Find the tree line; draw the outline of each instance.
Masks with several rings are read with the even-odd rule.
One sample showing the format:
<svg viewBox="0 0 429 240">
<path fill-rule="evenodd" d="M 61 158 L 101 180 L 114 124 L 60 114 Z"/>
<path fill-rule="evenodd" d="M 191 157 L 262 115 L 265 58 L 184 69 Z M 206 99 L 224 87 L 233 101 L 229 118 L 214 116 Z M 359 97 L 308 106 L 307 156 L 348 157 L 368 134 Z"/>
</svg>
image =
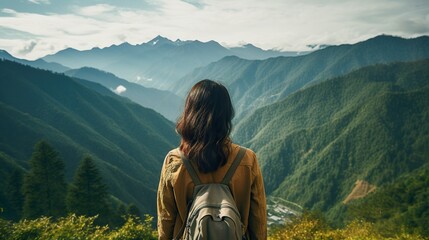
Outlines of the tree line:
<svg viewBox="0 0 429 240">
<path fill-rule="evenodd" d="M 98 216 L 95 220 L 96 225 L 103 225 L 108 224 L 112 227 L 122 226 L 125 222 L 124 215 L 132 215 L 140 217 L 140 210 L 133 204 L 127 206 L 119 202 L 115 203 L 111 198 L 107 186 L 103 181 L 102 177 L 93 159 L 89 156 L 85 156 L 81 161 L 70 184 L 67 184 L 65 178 L 65 164 L 53 147 L 47 142 L 43 140 L 35 144 L 34 150 L 29 163 L 29 171 L 24 173 L 22 170 L 16 170 L 11 173 L 6 181 L 5 188 L 7 200 L 9 201 L 8 208 L 3 209 L 12 220 L 27 219 L 36 219 L 44 216 L 56 219 L 71 214 L 86 216 Z"/>
</svg>

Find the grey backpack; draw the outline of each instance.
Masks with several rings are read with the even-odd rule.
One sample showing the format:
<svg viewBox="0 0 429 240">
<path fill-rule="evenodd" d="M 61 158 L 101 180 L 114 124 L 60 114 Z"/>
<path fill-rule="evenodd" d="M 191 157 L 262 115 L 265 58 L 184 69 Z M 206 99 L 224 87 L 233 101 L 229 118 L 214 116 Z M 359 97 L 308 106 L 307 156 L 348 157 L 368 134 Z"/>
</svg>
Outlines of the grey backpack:
<svg viewBox="0 0 429 240">
<path fill-rule="evenodd" d="M 241 240 L 244 235 L 244 229 L 240 215 L 230 189 L 228 185 L 234 173 L 241 161 L 246 150 L 245 148 L 241 148 L 230 168 L 225 175 L 221 183 L 216 183 L 202 184 L 195 170 L 189 160 L 182 154 L 182 160 L 195 185 L 192 204 L 189 209 L 187 218 L 184 226 L 183 239 L 191 240 L 202 239 Z"/>
</svg>

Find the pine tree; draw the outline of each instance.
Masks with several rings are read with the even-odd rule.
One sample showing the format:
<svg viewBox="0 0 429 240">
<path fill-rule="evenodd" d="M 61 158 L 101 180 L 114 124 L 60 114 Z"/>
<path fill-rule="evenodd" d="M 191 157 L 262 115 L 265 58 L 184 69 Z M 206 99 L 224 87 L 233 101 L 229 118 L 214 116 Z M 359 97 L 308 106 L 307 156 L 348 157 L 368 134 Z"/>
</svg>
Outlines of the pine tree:
<svg viewBox="0 0 429 240">
<path fill-rule="evenodd" d="M 10 212 L 11 219 L 15 220 L 19 220 L 21 218 L 23 205 L 24 203 L 24 197 L 22 193 L 23 175 L 21 170 L 16 169 L 9 175 L 5 182 L 6 182 L 5 193 L 8 201 L 11 207 L 11 214 Z"/>
<path fill-rule="evenodd" d="M 96 166 L 90 157 L 85 157 L 81 162 L 77 170 L 72 183 L 69 188 L 67 196 L 67 206 L 69 211 L 81 215 L 92 216 L 99 215 L 97 223 L 107 223 L 109 215 L 108 194 L 107 187 L 103 182 L 102 178 Z"/>
<path fill-rule="evenodd" d="M 32 219 L 42 216 L 51 216 L 55 218 L 65 215 L 66 210 L 65 206 L 66 184 L 64 178 L 64 163 L 60 158 L 57 152 L 45 141 L 41 141 L 36 144 L 30 163 L 30 171 L 25 175 L 23 187 L 24 197 L 24 206 L 23 213 L 24 217 Z"/>
</svg>

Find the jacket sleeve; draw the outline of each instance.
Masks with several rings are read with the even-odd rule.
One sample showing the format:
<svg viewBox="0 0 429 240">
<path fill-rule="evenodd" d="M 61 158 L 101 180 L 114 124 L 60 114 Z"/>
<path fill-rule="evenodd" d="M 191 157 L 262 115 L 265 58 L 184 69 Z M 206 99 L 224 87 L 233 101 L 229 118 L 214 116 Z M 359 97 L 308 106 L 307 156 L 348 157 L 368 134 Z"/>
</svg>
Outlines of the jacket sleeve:
<svg viewBox="0 0 429 240">
<path fill-rule="evenodd" d="M 248 227 L 249 231 L 250 239 L 267 239 L 267 216 L 266 199 L 264 185 L 262 175 L 258 163 L 256 159 L 256 155 L 254 155 L 254 164 L 252 170 L 255 177 L 253 183 L 251 187 L 251 197 L 249 219 L 249 225 Z"/>
<path fill-rule="evenodd" d="M 170 240 L 173 239 L 173 234 L 175 221 L 177 213 L 173 190 L 171 183 L 169 180 L 171 173 L 168 168 L 169 162 L 169 153 L 165 158 L 161 173 L 157 195 L 157 208 L 158 218 L 157 222 L 158 232 L 158 239 L 166 239 Z"/>
</svg>

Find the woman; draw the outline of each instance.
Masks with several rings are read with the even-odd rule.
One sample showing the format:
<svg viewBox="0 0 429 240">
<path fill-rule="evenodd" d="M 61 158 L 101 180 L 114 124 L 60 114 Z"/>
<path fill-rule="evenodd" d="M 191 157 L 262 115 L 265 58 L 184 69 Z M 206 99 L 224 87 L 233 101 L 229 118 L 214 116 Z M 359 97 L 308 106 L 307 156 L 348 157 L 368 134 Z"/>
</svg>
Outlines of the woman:
<svg viewBox="0 0 429 240">
<path fill-rule="evenodd" d="M 158 191 L 157 205 L 158 209 L 158 227 L 159 239 L 172 239 L 180 234 L 187 215 L 187 205 L 192 199 L 194 184 L 181 159 L 181 151 L 198 170 L 198 175 L 202 183 L 220 183 L 240 149 L 238 145 L 232 143 L 229 135 L 231 131 L 234 112 L 228 91 L 222 84 L 209 80 L 202 80 L 193 86 L 187 97 L 184 110 L 176 125 L 176 130 L 181 136 L 180 147 L 169 152 L 166 157 L 162 168 Z M 265 192 L 261 173 L 255 153 L 251 150 L 247 150 L 230 182 L 230 188 L 233 195 L 246 231 L 246 239 L 266 239 L 267 235 L 266 206 Z"/>
</svg>

